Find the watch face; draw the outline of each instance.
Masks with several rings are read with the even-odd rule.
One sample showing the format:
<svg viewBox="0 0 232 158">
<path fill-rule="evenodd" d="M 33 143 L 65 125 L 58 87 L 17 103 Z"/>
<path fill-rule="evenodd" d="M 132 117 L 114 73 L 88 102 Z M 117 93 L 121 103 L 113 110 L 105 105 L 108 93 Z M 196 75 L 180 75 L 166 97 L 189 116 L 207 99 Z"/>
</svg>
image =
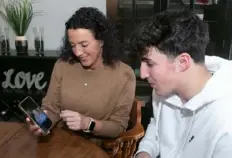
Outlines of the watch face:
<svg viewBox="0 0 232 158">
<path fill-rule="evenodd" d="M 93 121 L 91 121 L 89 129 L 91 131 L 93 131 L 95 126 L 95 122 Z"/>
</svg>

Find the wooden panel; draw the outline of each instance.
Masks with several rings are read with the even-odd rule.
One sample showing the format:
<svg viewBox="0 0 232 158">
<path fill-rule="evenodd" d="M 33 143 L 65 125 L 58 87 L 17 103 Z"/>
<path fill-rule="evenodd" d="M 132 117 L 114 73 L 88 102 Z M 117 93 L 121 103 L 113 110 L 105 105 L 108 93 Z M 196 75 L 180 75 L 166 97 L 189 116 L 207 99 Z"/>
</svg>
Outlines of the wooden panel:
<svg viewBox="0 0 232 158">
<path fill-rule="evenodd" d="M 106 0 L 106 14 L 108 18 L 112 20 L 116 20 L 117 14 L 118 4 L 118 0 Z"/>
<path fill-rule="evenodd" d="M 8 141 L 1 146 L 0 147 L 0 157 L 3 158 L 37 158 L 35 157 L 42 158 L 91 158 L 95 157 L 98 158 L 109 158 L 109 155 L 100 148 L 88 140 L 87 140 L 80 136 L 76 133 L 62 129 L 56 128 L 52 131 L 50 135 L 43 137 L 38 138 L 34 136 L 29 132 L 28 128 L 24 128 L 18 132 Z M 1 130 L 6 131 L 4 127 L 11 126 L 9 123 L 4 123 L 0 122 Z M 0 141 L 2 138 L 0 136 Z M 16 131 L 18 130 L 13 130 Z"/>
<path fill-rule="evenodd" d="M 5 126 L 3 128 L 1 125 L 0 136 L 0 148 L 8 141 L 19 131 L 21 131 L 19 130 L 23 128 L 24 127 L 20 124 L 16 123 L 2 123 L 0 124 Z"/>
</svg>

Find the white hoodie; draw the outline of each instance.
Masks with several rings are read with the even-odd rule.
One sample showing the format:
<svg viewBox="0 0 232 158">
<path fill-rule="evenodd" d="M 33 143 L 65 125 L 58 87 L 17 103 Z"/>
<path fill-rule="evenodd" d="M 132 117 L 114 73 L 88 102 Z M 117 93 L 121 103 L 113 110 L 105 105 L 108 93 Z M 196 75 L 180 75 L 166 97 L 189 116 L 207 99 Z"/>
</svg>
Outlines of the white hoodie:
<svg viewBox="0 0 232 158">
<path fill-rule="evenodd" d="M 145 135 L 139 145 L 138 153 L 141 152 L 147 152 L 152 158 L 156 158 L 159 154 L 161 158 L 232 158 L 232 71 L 232 62 L 215 56 L 206 56 L 206 65 L 209 71 L 213 73 L 213 75 L 199 94 L 195 96 L 184 105 L 178 96 L 172 96 L 166 99 L 165 100 L 159 97 L 153 91 L 153 108 L 154 118 L 151 118 L 150 124 L 149 124 Z"/>
</svg>

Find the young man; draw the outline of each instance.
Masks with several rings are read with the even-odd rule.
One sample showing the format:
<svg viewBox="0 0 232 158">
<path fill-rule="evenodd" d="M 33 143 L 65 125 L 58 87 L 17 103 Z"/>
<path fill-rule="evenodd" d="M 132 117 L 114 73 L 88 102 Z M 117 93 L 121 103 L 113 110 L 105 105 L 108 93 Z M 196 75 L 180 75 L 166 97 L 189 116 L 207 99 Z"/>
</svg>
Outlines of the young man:
<svg viewBox="0 0 232 158">
<path fill-rule="evenodd" d="M 198 17 L 189 11 L 183 10 L 180 11 L 166 11 L 158 14 L 148 21 L 141 24 L 132 34 L 129 40 L 129 47 L 134 55 L 141 58 L 141 63 L 140 72 L 141 78 L 146 79 L 154 90 L 153 97 L 153 109 L 154 116 L 151 120 L 144 137 L 140 143 L 135 158 L 155 158 L 159 156 L 162 158 L 232 158 L 232 95 L 232 65 L 230 61 L 221 58 L 205 56 L 205 50 L 209 40 L 208 25 Z"/>
</svg>

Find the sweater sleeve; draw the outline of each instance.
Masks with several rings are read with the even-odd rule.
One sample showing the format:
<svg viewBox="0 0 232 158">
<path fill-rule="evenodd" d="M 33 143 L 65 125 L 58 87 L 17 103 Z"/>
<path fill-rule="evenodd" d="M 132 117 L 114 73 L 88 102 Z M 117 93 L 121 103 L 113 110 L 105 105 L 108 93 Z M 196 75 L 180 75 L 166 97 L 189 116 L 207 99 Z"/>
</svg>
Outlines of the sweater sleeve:
<svg viewBox="0 0 232 158">
<path fill-rule="evenodd" d="M 129 118 L 131 109 L 135 98 L 135 89 L 136 81 L 134 72 L 130 68 L 130 71 L 125 73 L 124 76 L 125 79 L 124 82 L 120 82 L 120 84 L 124 84 L 123 85 L 120 91 L 117 91 L 118 94 L 115 95 L 115 97 L 118 96 L 116 100 L 116 105 L 113 109 L 112 113 L 108 120 L 102 121 L 102 126 L 101 130 L 96 133 L 96 135 L 107 137 L 116 137 L 124 131 L 125 131 L 128 125 Z"/>
<path fill-rule="evenodd" d="M 43 99 L 42 102 L 42 109 L 47 110 L 48 112 L 48 117 L 51 119 L 52 123 L 52 127 L 60 120 L 60 116 L 59 115 L 61 110 L 60 105 L 60 87 L 62 78 L 61 74 L 61 61 L 57 61 L 54 66 L 53 69 L 49 85 L 46 95 Z"/>
</svg>

